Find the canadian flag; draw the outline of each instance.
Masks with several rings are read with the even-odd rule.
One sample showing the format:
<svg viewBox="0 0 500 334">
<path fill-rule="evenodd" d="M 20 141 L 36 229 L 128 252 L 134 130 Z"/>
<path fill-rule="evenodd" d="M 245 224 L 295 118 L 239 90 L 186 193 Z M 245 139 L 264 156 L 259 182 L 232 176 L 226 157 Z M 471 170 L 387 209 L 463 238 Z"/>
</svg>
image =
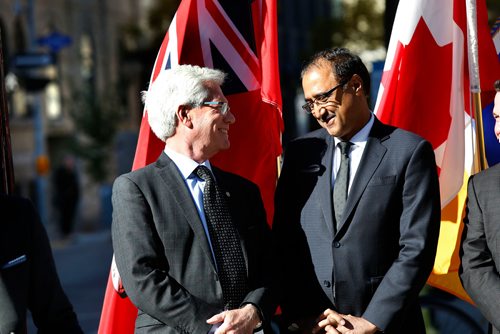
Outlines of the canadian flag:
<svg viewBox="0 0 500 334">
<path fill-rule="evenodd" d="M 475 132 L 475 123 L 471 110 L 471 97 L 469 64 L 471 48 L 467 28 L 471 29 L 471 22 L 477 21 L 480 86 L 484 89 L 482 96 L 483 103 L 493 100 L 494 93 L 493 82 L 500 77 L 500 66 L 488 28 L 485 0 L 477 0 L 477 17 L 471 18 L 468 28 L 468 17 L 465 0 L 415 0 L 413 1 L 400 1 L 394 23 L 383 74 L 375 108 L 376 115 L 382 121 L 419 134 L 431 142 L 433 146 L 439 173 L 442 216 L 440 235 L 434 269 L 428 281 L 429 284 L 454 294 L 463 299 L 470 301 L 459 280 L 458 273 L 460 261 L 458 255 L 466 195 L 467 180 L 473 171 Z"/>
<path fill-rule="evenodd" d="M 281 111 L 281 95 L 279 78 L 277 36 L 277 5 L 275 0 L 233 1 L 202 0 L 183 0 L 180 4 L 161 46 L 151 76 L 152 83 L 161 71 L 183 64 L 191 64 L 221 69 L 229 75 L 222 89 L 236 118 L 236 123 L 231 126 L 231 148 L 212 158 L 211 163 L 223 169 L 240 175 L 251 180 L 259 186 L 265 207 L 269 224 L 272 220 L 274 191 L 277 178 L 277 158 L 281 153 L 281 133 L 283 126 Z M 104 301 L 98 333 L 103 334 L 114 333 L 125 334 L 134 332 L 137 309 L 126 295 L 113 259 Z M 165 145 L 152 132 L 149 126 L 146 109 L 141 124 L 133 169 L 140 168 L 157 160 Z"/>
</svg>

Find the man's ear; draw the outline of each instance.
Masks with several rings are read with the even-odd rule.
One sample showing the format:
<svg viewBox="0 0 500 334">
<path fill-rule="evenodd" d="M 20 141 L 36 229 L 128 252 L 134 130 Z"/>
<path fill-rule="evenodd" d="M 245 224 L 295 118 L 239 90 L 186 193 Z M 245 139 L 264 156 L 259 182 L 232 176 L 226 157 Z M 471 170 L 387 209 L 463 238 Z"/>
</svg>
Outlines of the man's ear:
<svg viewBox="0 0 500 334">
<path fill-rule="evenodd" d="M 190 109 L 191 110 L 188 106 L 183 105 L 179 105 L 176 113 L 180 124 L 182 124 L 190 128 L 192 127 L 192 123 L 191 118 L 189 114 Z"/>
<path fill-rule="evenodd" d="M 360 92 L 361 89 L 364 90 L 363 83 L 362 79 L 361 78 L 358 74 L 354 74 L 351 80 L 352 86 L 355 92 L 356 93 Z"/>
</svg>

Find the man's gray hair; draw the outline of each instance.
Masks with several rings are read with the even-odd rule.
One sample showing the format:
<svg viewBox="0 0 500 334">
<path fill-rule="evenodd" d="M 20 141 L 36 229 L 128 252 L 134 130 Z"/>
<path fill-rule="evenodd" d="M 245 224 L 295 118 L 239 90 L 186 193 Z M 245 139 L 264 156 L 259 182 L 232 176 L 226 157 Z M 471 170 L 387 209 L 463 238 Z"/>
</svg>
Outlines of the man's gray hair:
<svg viewBox="0 0 500 334">
<path fill-rule="evenodd" d="M 162 71 L 151 85 L 148 91 L 142 91 L 142 99 L 148 114 L 148 121 L 153 132 L 160 140 L 165 141 L 175 133 L 175 129 L 177 125 L 177 118 L 176 113 L 179 106 L 183 105 L 193 107 L 197 107 L 210 98 L 210 90 L 206 83 L 215 83 L 221 86 L 225 80 L 226 74 L 219 70 L 196 66 L 188 65 L 180 65 L 168 70 Z"/>
</svg>

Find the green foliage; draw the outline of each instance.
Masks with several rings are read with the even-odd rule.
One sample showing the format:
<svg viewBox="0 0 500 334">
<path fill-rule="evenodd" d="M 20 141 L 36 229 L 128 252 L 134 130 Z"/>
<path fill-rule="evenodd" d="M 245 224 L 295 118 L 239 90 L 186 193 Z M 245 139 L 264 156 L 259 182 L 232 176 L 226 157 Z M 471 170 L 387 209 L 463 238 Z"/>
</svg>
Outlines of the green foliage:
<svg viewBox="0 0 500 334">
<path fill-rule="evenodd" d="M 347 47 L 357 53 L 363 51 L 376 49 L 384 45 L 384 27 L 383 20 L 384 12 L 382 7 L 378 9 L 373 0 L 358 0 L 356 1 L 345 1 L 341 2 L 335 11 L 336 15 L 316 21 L 310 32 L 312 40 L 312 50 L 322 50 L 331 47 L 337 47 L 342 46 Z"/>
<path fill-rule="evenodd" d="M 168 29 L 172 19 L 181 1 L 179 0 L 156 0 L 153 5 L 149 12 L 148 19 L 148 24 L 149 28 L 153 33 L 153 38 L 152 43 L 155 47 L 160 45 L 165 35 L 165 33 Z"/>
<path fill-rule="evenodd" d="M 492 27 L 496 21 L 500 16 L 500 1 L 496 0 L 486 0 L 486 4 L 488 15 L 488 22 L 490 27 Z"/>
<path fill-rule="evenodd" d="M 175 13 L 181 1 L 179 0 L 155 0 L 151 5 L 147 13 L 147 20 L 146 25 L 141 25 L 135 20 L 131 20 L 121 26 L 120 47 L 122 61 L 131 63 L 135 62 L 143 65 L 148 64 L 153 65 L 157 55 L 158 50 L 165 36 L 165 33 L 168 29 Z M 143 80 L 149 80 L 149 71 Z"/>
<path fill-rule="evenodd" d="M 111 148 L 118 130 L 120 121 L 124 116 L 124 108 L 117 94 L 113 91 L 109 91 L 101 96 L 96 95 L 91 85 L 87 84 L 81 89 L 76 91 L 73 95 L 72 107 L 70 113 L 74 123 L 76 132 L 72 139 L 71 145 L 72 151 L 86 161 L 87 172 L 94 181 L 100 183 L 107 181 L 109 174 L 109 160 L 112 156 Z"/>
</svg>

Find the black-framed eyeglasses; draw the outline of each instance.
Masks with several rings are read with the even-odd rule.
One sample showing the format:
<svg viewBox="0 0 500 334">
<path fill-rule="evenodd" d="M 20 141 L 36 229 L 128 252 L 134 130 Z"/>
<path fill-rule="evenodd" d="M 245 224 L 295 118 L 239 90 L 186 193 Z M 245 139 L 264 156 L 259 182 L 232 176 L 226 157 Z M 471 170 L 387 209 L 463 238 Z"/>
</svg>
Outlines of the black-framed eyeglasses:
<svg viewBox="0 0 500 334">
<path fill-rule="evenodd" d="M 337 85 L 331 89 L 326 92 L 320 94 L 315 98 L 310 101 L 306 102 L 302 107 L 302 108 L 306 113 L 311 114 L 315 104 L 319 107 L 326 105 L 329 101 L 330 96 L 332 95 L 334 91 L 338 89 L 340 87 L 346 84 L 346 82 L 341 82 L 341 83 Z"/>
<path fill-rule="evenodd" d="M 201 105 L 205 106 L 209 106 L 213 108 L 218 110 L 222 116 L 225 116 L 230 110 L 230 108 L 227 102 L 217 101 L 206 101 L 201 104 Z"/>
</svg>

